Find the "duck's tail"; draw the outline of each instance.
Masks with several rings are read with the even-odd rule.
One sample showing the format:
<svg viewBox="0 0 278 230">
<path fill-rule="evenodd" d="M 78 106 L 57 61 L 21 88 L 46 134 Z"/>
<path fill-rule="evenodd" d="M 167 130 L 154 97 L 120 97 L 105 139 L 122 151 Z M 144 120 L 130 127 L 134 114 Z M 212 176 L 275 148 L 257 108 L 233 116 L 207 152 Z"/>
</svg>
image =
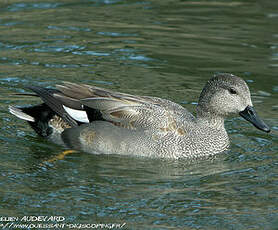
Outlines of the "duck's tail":
<svg viewBox="0 0 278 230">
<path fill-rule="evenodd" d="M 35 93 L 28 93 L 16 94 L 23 96 L 35 96 L 40 98 L 44 102 L 41 104 L 27 107 L 23 107 L 19 108 L 18 107 L 10 106 L 9 109 L 10 113 L 23 120 L 27 121 L 30 125 L 36 132 L 39 136 L 47 137 L 56 131 L 60 133 L 66 128 L 72 127 L 76 127 L 84 123 L 89 123 L 93 121 L 100 120 L 104 120 L 100 111 L 86 106 L 81 104 L 80 100 L 65 95 L 59 90 L 53 89 L 36 86 L 30 86 L 26 88 L 31 90 Z"/>
<path fill-rule="evenodd" d="M 20 108 L 12 106 L 9 106 L 9 112 L 19 118 L 28 122 L 30 126 L 34 129 L 37 134 L 43 137 L 47 137 L 52 134 L 52 129 L 49 125 L 49 121 L 54 117 L 55 113 L 44 103 L 37 105 L 28 107 L 24 107 Z"/>
<path fill-rule="evenodd" d="M 76 126 L 77 122 L 70 117 L 65 111 L 61 102 L 53 96 L 58 91 L 54 89 L 50 89 L 37 86 L 30 86 L 26 87 L 35 93 L 28 93 L 16 94 L 23 96 L 34 96 L 39 97 L 43 100 L 42 104 L 26 107 L 18 107 L 10 106 L 9 109 L 10 113 L 23 120 L 27 121 L 29 124 L 35 131 L 39 136 L 45 137 L 49 137 L 53 132 L 56 127 L 53 127 L 53 124 L 62 128 L 63 125 L 66 124 L 69 126 Z"/>
</svg>

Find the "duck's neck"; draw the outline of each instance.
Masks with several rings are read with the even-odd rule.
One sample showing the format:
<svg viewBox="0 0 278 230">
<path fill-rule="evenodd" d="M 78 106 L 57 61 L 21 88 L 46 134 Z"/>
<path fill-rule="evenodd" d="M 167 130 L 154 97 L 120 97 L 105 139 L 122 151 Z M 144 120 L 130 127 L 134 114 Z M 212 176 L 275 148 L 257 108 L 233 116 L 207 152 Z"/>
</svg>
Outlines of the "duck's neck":
<svg viewBox="0 0 278 230">
<path fill-rule="evenodd" d="M 207 151 L 207 154 L 213 154 L 222 152 L 228 149 L 229 143 L 229 138 L 224 126 L 224 117 L 220 116 L 217 116 L 217 115 L 207 111 L 202 110 L 201 111 L 199 107 L 197 110 L 197 117 L 196 115 L 197 121 L 196 121 L 198 128 L 199 126 L 198 132 L 201 133 L 198 137 L 200 138 L 199 144 L 200 142 L 202 146 L 200 149 L 205 149 L 205 150 L 201 152 Z"/>
<path fill-rule="evenodd" d="M 197 106 L 197 120 L 199 124 L 205 125 L 215 129 L 224 130 L 225 130 L 224 123 L 224 117 L 222 116 L 220 116 L 207 110 L 200 108 L 200 106 Z"/>
</svg>

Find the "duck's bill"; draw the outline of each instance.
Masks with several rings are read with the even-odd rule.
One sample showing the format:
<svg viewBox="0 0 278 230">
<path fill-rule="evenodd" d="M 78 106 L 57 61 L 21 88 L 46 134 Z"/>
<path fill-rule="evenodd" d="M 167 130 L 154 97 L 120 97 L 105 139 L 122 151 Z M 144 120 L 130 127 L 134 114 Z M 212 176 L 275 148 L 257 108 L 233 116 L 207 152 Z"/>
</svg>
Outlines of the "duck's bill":
<svg viewBox="0 0 278 230">
<path fill-rule="evenodd" d="M 250 122 L 257 128 L 265 132 L 270 132 L 270 128 L 261 120 L 252 106 L 247 106 L 244 110 L 239 113 L 243 118 Z"/>
</svg>

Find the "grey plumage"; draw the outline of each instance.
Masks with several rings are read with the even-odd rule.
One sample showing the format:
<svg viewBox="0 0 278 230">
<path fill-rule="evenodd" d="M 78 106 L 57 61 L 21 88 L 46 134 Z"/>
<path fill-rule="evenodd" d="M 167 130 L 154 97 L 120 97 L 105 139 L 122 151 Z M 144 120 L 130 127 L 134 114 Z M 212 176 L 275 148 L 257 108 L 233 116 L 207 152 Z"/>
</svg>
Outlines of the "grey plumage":
<svg viewBox="0 0 278 230">
<path fill-rule="evenodd" d="M 207 82 L 201 93 L 198 104 L 196 117 L 183 107 L 169 100 L 153 97 L 131 95 L 112 91 L 93 86 L 66 82 L 62 85 L 57 85 L 57 90 L 48 90 L 35 87 L 29 87 L 39 95 L 48 106 L 47 110 L 55 114 L 45 121 L 52 130 L 48 138 L 67 145 L 72 148 L 92 153 L 135 155 L 168 158 L 197 158 L 216 154 L 227 150 L 229 145 L 229 139 L 224 126 L 224 120 L 227 116 L 238 113 L 261 130 L 269 132 L 269 128 L 259 119 L 255 113 L 251 113 L 252 104 L 249 89 L 246 83 L 240 78 L 231 74 L 219 74 Z M 11 107 L 10 110 L 14 115 L 31 123 L 41 119 L 28 109 Z M 52 124 L 60 124 L 58 128 Z"/>
</svg>

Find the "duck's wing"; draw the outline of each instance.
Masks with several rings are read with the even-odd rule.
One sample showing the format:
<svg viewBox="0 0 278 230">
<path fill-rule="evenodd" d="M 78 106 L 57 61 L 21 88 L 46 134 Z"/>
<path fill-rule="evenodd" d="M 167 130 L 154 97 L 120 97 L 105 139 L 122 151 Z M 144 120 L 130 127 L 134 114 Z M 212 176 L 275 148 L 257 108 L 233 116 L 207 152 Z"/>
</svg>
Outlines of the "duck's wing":
<svg viewBox="0 0 278 230">
<path fill-rule="evenodd" d="M 146 129 L 159 129 L 163 131 L 168 131 L 179 128 L 180 124 L 182 124 L 184 120 L 190 121 L 194 120 L 194 116 L 181 106 L 171 101 L 155 97 L 137 96 L 112 91 L 94 86 L 64 82 L 64 85 L 57 85 L 58 92 L 52 95 L 62 103 L 64 108 L 73 119 L 83 122 L 90 122 L 90 109 L 100 112 L 103 120 L 105 120 L 122 127 L 133 129 L 137 129 L 141 128 Z"/>
</svg>

